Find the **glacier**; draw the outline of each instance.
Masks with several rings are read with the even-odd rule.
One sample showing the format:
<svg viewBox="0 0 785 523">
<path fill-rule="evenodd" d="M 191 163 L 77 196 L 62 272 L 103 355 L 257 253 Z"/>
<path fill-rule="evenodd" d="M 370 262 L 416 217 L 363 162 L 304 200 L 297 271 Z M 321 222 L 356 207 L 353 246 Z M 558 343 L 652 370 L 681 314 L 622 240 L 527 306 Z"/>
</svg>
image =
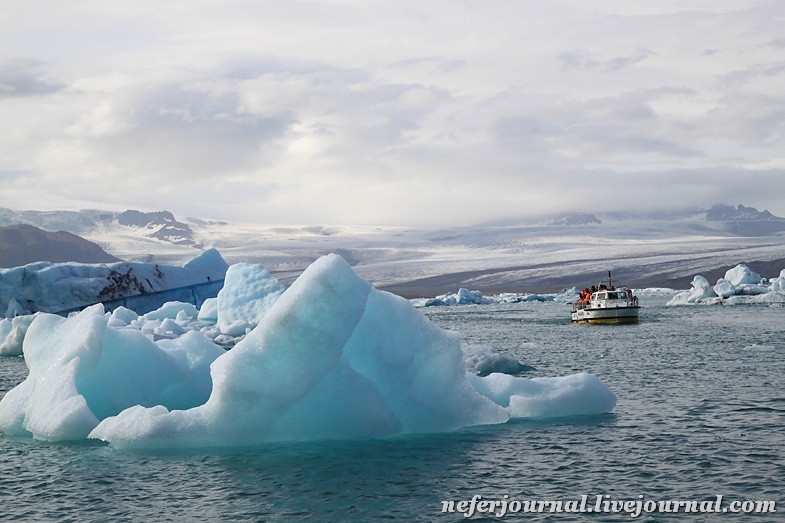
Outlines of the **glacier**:
<svg viewBox="0 0 785 523">
<path fill-rule="evenodd" d="M 438 328 L 405 299 L 377 289 L 357 275 L 341 257 L 333 254 L 317 259 L 282 293 L 259 267 L 242 267 L 233 285 L 257 278 L 264 280 L 255 293 L 236 294 L 222 307 L 248 323 L 248 329 L 228 352 L 193 326 L 203 325 L 217 337 L 221 335 L 219 325 L 222 308 L 219 303 L 207 303 L 205 315 L 191 306 L 174 302 L 142 316 L 121 307 L 109 313 L 99 303 L 67 318 L 39 312 L 29 324 L 22 348 L 29 373 L 26 379 L 0 399 L 0 433 L 47 441 L 102 440 L 117 448 L 194 448 L 250 445 L 273 441 L 380 438 L 401 434 L 444 432 L 477 425 L 498 424 L 519 418 L 538 419 L 612 412 L 618 398 L 598 377 L 584 373 L 561 377 L 530 379 L 495 373 L 480 377 L 467 370 L 459 334 Z"/>
</svg>

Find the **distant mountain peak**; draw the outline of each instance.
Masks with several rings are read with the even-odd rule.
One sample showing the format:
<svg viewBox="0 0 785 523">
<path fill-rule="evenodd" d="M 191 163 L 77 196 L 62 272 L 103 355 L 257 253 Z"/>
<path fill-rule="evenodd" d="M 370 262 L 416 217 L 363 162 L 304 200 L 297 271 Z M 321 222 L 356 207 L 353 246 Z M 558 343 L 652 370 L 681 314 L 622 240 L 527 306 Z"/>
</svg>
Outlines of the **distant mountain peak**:
<svg viewBox="0 0 785 523">
<path fill-rule="evenodd" d="M 601 220 L 591 213 L 573 212 L 559 214 L 557 218 L 548 223 L 548 225 L 559 225 L 568 226 L 594 224 L 602 224 Z"/>
<path fill-rule="evenodd" d="M 117 215 L 117 220 L 118 224 L 129 227 L 150 230 L 145 236 L 179 245 L 191 246 L 195 245 L 192 228 L 188 225 L 177 221 L 172 213 L 168 211 L 164 211 L 144 212 L 136 210 L 127 210 Z"/>
<path fill-rule="evenodd" d="M 740 204 L 736 207 L 720 203 L 716 203 L 706 213 L 706 220 L 711 221 L 759 220 L 781 220 L 784 219 L 771 214 L 768 210 L 760 211 L 753 207 L 747 207 Z"/>
</svg>

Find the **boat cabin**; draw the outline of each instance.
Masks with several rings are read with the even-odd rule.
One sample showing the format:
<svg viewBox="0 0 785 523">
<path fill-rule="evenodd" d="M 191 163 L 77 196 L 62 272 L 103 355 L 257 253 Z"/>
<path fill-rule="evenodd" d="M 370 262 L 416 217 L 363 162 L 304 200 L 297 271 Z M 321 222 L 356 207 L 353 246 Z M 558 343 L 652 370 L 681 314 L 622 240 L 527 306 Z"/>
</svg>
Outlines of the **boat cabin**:
<svg viewBox="0 0 785 523">
<path fill-rule="evenodd" d="M 591 295 L 592 301 L 619 300 L 624 300 L 625 302 L 632 297 L 632 291 L 627 291 L 627 289 L 620 289 L 622 290 L 604 291 L 598 291 Z"/>
</svg>

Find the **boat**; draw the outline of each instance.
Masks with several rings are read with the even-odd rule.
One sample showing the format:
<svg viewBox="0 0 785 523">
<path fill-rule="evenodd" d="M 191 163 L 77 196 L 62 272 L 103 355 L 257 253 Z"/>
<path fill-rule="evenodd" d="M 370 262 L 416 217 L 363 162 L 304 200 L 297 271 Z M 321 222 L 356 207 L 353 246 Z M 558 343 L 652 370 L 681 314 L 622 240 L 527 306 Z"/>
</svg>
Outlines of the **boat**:
<svg viewBox="0 0 785 523">
<path fill-rule="evenodd" d="M 601 323 L 638 323 L 640 307 L 638 303 L 638 299 L 629 288 L 621 286 L 614 286 L 611 276 L 612 272 L 608 271 L 608 280 L 603 280 L 595 287 L 583 290 L 578 301 L 573 303 L 571 317 L 572 323 L 588 323 L 592 324 Z"/>
</svg>

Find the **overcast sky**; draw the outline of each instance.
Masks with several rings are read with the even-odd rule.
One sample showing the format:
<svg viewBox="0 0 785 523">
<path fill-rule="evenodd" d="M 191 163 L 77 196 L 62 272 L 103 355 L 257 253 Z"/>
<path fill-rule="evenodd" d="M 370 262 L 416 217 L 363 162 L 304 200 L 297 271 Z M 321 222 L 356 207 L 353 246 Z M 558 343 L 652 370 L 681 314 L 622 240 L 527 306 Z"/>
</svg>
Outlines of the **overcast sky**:
<svg viewBox="0 0 785 523">
<path fill-rule="evenodd" d="M 664 208 L 744 203 L 785 217 L 785 2 L 778 0 L 427 0 L 121 0 L 8 0 L 0 3 L 0 206 L 16 209 L 170 210 L 177 215 L 265 223 L 426 225 L 469 224 L 568 210 L 600 212 L 610 209 Z"/>
</svg>

